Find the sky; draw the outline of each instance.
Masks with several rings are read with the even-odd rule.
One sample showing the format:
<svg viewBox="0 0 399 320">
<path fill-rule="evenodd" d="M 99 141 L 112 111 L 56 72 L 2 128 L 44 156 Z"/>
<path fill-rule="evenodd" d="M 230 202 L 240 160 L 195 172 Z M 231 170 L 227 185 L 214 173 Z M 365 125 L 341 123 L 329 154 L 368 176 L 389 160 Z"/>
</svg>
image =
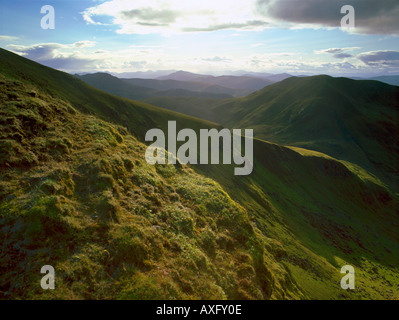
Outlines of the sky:
<svg viewBox="0 0 399 320">
<path fill-rule="evenodd" d="M 45 65 L 70 73 L 101 72 L 121 73 L 154 70 L 182 70 L 199 73 L 221 75 L 244 71 L 253 72 L 302 74 L 328 74 L 336 76 L 355 76 L 364 77 L 399 74 L 399 0 L 187 0 L 44 0 L 0 0 L 0 47 Z M 55 29 L 43 29 L 41 23 L 47 12 L 41 13 L 41 8 L 47 4 L 54 8 Z M 351 5 L 354 10 L 354 27 L 342 26 L 340 20 L 350 12 L 340 10 L 345 5 Z"/>
</svg>

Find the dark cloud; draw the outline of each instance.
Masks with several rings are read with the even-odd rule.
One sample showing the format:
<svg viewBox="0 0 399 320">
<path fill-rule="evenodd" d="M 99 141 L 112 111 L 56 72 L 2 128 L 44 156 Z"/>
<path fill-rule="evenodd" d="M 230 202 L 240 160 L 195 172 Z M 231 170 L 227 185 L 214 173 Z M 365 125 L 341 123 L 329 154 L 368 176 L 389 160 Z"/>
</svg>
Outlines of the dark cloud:
<svg viewBox="0 0 399 320">
<path fill-rule="evenodd" d="M 315 50 L 314 52 L 317 54 L 334 54 L 334 57 L 337 58 L 347 58 L 353 56 L 344 52 L 356 50 L 360 49 L 360 47 L 345 47 L 343 48 L 331 48 L 320 50 Z"/>
<path fill-rule="evenodd" d="M 79 71 L 87 68 L 92 67 L 96 64 L 97 60 L 88 58 L 85 58 L 72 53 L 73 54 L 60 54 L 57 49 L 65 49 L 69 46 L 55 43 L 49 43 L 47 44 L 39 44 L 31 46 L 9 45 L 8 47 L 12 50 L 18 53 L 31 60 L 33 60 L 45 65 L 56 69 L 69 70 L 77 70 Z"/>
<path fill-rule="evenodd" d="M 85 70 L 89 68 L 93 68 L 95 65 L 96 61 L 89 59 L 71 55 L 71 56 L 62 57 L 58 57 L 48 60 L 44 60 L 39 62 L 41 63 L 52 68 L 63 70 L 69 70 L 78 71 Z"/>
<path fill-rule="evenodd" d="M 350 5 L 354 7 L 355 11 L 355 28 L 353 32 L 371 34 L 395 34 L 399 35 L 399 0 L 335 0 L 337 1 L 328 0 L 256 0 L 256 10 L 262 15 L 287 22 L 305 24 L 314 24 L 329 27 L 340 27 L 340 23 L 341 19 L 344 15 L 340 12 L 341 7 L 345 5 Z"/>
<path fill-rule="evenodd" d="M 152 27 L 164 27 L 169 25 L 165 23 L 163 23 L 147 22 L 137 22 L 136 24 L 138 25 Z"/>
<path fill-rule="evenodd" d="M 343 52 L 344 50 L 341 48 L 332 48 L 324 50 L 325 53 L 333 53 L 338 54 Z"/>
<path fill-rule="evenodd" d="M 387 67 L 398 66 L 399 68 L 399 52 L 397 51 L 380 50 L 380 51 L 365 52 L 357 56 L 357 58 L 369 66 L 374 66 Z"/>
<path fill-rule="evenodd" d="M 126 18 L 135 20 L 139 20 L 140 24 L 150 25 L 155 24 L 156 26 L 161 25 L 167 25 L 174 22 L 177 18 L 179 16 L 179 12 L 171 10 L 159 10 L 151 8 L 140 8 L 142 9 L 137 9 L 125 11 L 121 12 L 122 16 Z"/>
<path fill-rule="evenodd" d="M 39 44 L 31 46 L 11 45 L 7 46 L 11 49 L 21 54 L 25 57 L 32 60 L 38 61 L 43 60 L 50 59 L 54 57 L 57 49 L 60 49 L 64 47 L 63 45 L 54 43 L 50 43 L 46 44 Z"/>
<path fill-rule="evenodd" d="M 213 31 L 229 29 L 243 29 L 255 27 L 264 27 L 269 25 L 269 23 L 264 21 L 256 20 L 251 20 L 253 21 L 248 21 L 244 23 L 235 23 L 221 24 L 211 25 L 207 27 L 201 28 L 195 28 L 191 27 L 183 28 L 182 31 L 187 32 L 208 31 Z"/>
<path fill-rule="evenodd" d="M 357 68 L 352 64 L 348 62 L 344 62 L 342 63 L 328 63 L 322 64 L 322 67 L 325 69 L 329 70 L 330 72 L 333 71 L 344 71 L 353 70 Z"/>
<path fill-rule="evenodd" d="M 333 55 L 334 58 L 341 59 L 352 57 L 352 55 L 351 54 L 343 53 L 340 53 Z"/>
</svg>

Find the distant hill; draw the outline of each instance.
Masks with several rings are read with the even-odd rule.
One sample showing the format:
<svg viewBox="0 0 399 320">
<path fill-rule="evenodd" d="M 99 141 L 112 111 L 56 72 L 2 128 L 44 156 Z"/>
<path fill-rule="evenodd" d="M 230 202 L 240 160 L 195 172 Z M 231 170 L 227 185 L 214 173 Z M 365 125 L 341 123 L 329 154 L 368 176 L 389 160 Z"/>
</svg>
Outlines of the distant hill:
<svg viewBox="0 0 399 320">
<path fill-rule="evenodd" d="M 225 86 L 236 89 L 248 90 L 253 91 L 257 90 L 262 89 L 267 86 L 276 82 L 271 80 L 258 78 L 241 76 L 240 77 L 234 76 L 218 76 L 220 77 L 215 77 L 208 79 L 203 79 L 201 80 L 212 84 Z"/>
<path fill-rule="evenodd" d="M 221 99 L 230 98 L 233 96 L 225 92 L 229 92 L 234 93 L 235 91 L 231 89 L 219 90 L 216 88 L 207 90 L 209 85 L 200 84 L 188 85 L 183 82 L 181 87 L 175 84 L 162 84 L 161 81 L 149 79 L 120 79 L 109 74 L 105 73 L 94 73 L 96 74 L 76 75 L 76 76 L 87 83 L 103 91 L 125 98 L 137 100 L 143 100 L 150 97 L 161 96 L 197 97 L 204 98 L 210 98 Z M 185 89 L 186 88 L 194 89 L 193 90 Z"/>
<path fill-rule="evenodd" d="M 252 73 L 246 73 L 241 76 L 255 77 L 260 78 L 267 79 L 274 82 L 278 82 L 286 79 L 293 76 L 294 75 L 291 75 L 286 73 L 276 74 L 260 73 L 254 72 L 250 72 Z"/>
<path fill-rule="evenodd" d="M 285 73 L 281 73 L 283 74 L 277 74 L 266 77 L 269 80 L 276 82 L 278 82 L 286 79 L 292 77 L 292 75 Z"/>
<path fill-rule="evenodd" d="M 175 71 L 177 72 L 170 73 L 170 74 L 155 78 L 158 80 L 167 80 L 186 81 L 195 81 L 193 82 L 199 81 L 202 79 L 206 79 L 213 78 L 213 76 L 209 75 L 205 75 L 193 73 L 185 71 Z"/>
<path fill-rule="evenodd" d="M 169 80 L 143 79 L 134 78 L 132 79 L 121 79 L 124 81 L 132 85 L 150 88 L 159 91 L 165 91 L 169 90 L 180 89 L 197 92 L 203 93 L 220 94 L 231 96 L 235 96 L 239 95 L 241 90 L 238 90 L 217 85 L 212 85 L 207 83 L 187 81 Z"/>
<path fill-rule="evenodd" d="M 107 73 L 96 73 L 92 74 L 88 74 L 79 76 L 77 74 L 76 76 L 90 85 L 101 90 L 121 97 L 133 99 L 138 100 L 152 96 L 154 94 L 154 90 L 146 87 L 136 85 L 132 85 L 125 82 L 116 77 L 111 75 Z"/>
<path fill-rule="evenodd" d="M 370 78 L 370 80 L 375 80 L 383 82 L 389 84 L 399 86 L 399 75 L 394 75 L 392 76 L 381 76 Z"/>
<path fill-rule="evenodd" d="M 267 79 L 253 77 L 251 76 L 217 76 L 203 75 L 187 72 L 182 71 L 178 71 L 167 76 L 156 78 L 159 80 L 167 80 L 188 81 L 199 82 L 231 88 L 239 90 L 242 90 L 240 96 L 242 96 L 263 88 L 275 82 Z"/>
<path fill-rule="evenodd" d="M 360 165 L 376 174 L 386 182 L 398 188 L 399 166 L 398 168 L 399 152 L 398 138 L 399 134 L 398 114 L 399 110 L 399 87 L 392 86 L 376 81 L 368 81 L 352 80 L 344 78 L 334 78 L 327 76 L 315 76 L 303 78 L 293 77 L 267 87 L 244 98 L 239 98 L 223 102 L 214 110 L 216 114 L 214 120 L 230 127 L 253 128 L 257 137 L 281 144 L 296 146 L 319 151 L 340 159 L 347 160 Z"/>
</svg>

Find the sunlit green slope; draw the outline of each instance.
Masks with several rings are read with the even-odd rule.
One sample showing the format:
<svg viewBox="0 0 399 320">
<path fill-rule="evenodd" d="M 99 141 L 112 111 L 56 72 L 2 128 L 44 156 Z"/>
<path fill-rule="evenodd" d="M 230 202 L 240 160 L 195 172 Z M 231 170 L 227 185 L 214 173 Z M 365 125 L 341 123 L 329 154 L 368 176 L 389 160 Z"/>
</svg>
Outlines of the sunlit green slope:
<svg viewBox="0 0 399 320">
<path fill-rule="evenodd" d="M 35 86 L 0 75 L 0 271 L 0 298 L 5 299 L 223 299 L 279 299 L 304 297 L 289 274 L 268 250 L 276 241 L 264 236 L 249 219 L 246 210 L 235 202 L 216 182 L 185 167 L 170 165 L 153 166 L 146 163 L 144 156 L 146 146 L 140 142 L 123 127 L 106 122 L 95 116 L 81 113 L 68 102 L 52 97 Z M 50 264 L 56 269 L 56 289 L 51 292 L 40 288 L 41 266 Z"/>
</svg>

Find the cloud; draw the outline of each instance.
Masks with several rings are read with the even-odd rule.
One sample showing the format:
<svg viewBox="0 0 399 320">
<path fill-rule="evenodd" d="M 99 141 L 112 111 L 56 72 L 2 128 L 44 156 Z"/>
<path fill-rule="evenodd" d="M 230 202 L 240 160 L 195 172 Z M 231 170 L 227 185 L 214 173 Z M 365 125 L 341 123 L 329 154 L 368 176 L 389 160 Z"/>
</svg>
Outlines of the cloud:
<svg viewBox="0 0 399 320">
<path fill-rule="evenodd" d="M 80 48 L 94 44 L 90 41 L 80 41 L 70 45 L 66 45 L 57 43 L 44 43 L 32 45 L 31 46 L 17 45 L 12 44 L 7 46 L 11 50 L 31 60 L 33 60 L 50 67 L 62 70 L 75 71 L 80 71 L 92 68 L 98 63 L 98 60 L 82 53 L 71 51 L 74 48 Z"/>
<path fill-rule="evenodd" d="M 37 44 L 31 46 L 17 45 L 12 44 L 7 46 L 9 48 L 14 51 L 15 51 L 29 59 L 37 61 L 41 61 L 51 59 L 56 57 L 59 49 L 63 48 L 67 48 L 67 46 L 61 44 L 55 43 L 45 43 L 41 44 Z"/>
<path fill-rule="evenodd" d="M 112 70 L 117 72 L 142 70 L 151 68 L 155 69 L 159 69 L 164 62 L 169 64 L 168 58 L 176 63 L 180 63 L 175 56 L 168 55 L 164 55 L 159 46 L 133 46 L 118 50 L 108 50 L 93 48 L 95 42 L 87 40 L 83 40 L 71 44 L 49 43 L 42 43 L 31 45 L 21 45 L 11 44 L 7 46 L 8 49 L 20 55 L 50 67 L 71 73 L 92 72 Z M 148 48 L 144 52 L 142 48 Z"/>
<path fill-rule="evenodd" d="M 19 38 L 14 36 L 0 35 L 0 41 L 13 41 L 18 39 Z"/>
<path fill-rule="evenodd" d="M 85 40 L 83 41 L 79 41 L 69 45 L 56 43 L 42 43 L 29 46 L 11 44 L 7 46 L 7 47 L 31 60 L 40 61 L 56 58 L 57 56 L 61 55 L 61 51 L 59 51 L 63 49 L 84 48 L 96 46 L 94 41 Z"/>
<path fill-rule="evenodd" d="M 369 34 L 386 34 L 399 35 L 399 1 L 395 0 L 352 0 L 348 2 L 347 0 L 338 0 L 334 1 L 326 0 L 322 1 L 318 0 L 256 0 L 256 10 L 265 17 L 273 19 L 276 21 L 285 22 L 291 24 L 299 24 L 311 26 L 334 27 L 340 27 L 340 21 L 344 15 L 340 13 L 341 6 L 349 4 L 355 8 L 355 28 L 350 32 Z"/>
<path fill-rule="evenodd" d="M 255 20 L 251 21 L 247 21 L 244 23 L 234 23 L 218 24 L 212 25 L 205 27 L 190 27 L 182 28 L 182 31 L 187 32 L 192 32 L 211 31 L 224 30 L 228 29 L 232 30 L 239 29 L 249 30 L 254 28 L 255 27 L 265 27 L 269 25 L 269 23 L 267 22 L 262 21 L 258 20 Z"/>
<path fill-rule="evenodd" d="M 388 67 L 399 67 L 399 51 L 379 50 L 381 51 L 375 51 L 365 52 L 357 56 L 357 58 L 367 65 L 369 66 Z"/>
<path fill-rule="evenodd" d="M 154 21 L 154 25 L 155 24 L 167 25 L 176 21 L 180 14 L 176 11 L 164 9 L 159 10 L 154 8 L 142 8 L 138 9 L 134 9 L 125 11 L 121 11 L 122 16 L 130 20 L 134 20 L 135 19 L 143 21 Z"/>
<path fill-rule="evenodd" d="M 328 72 L 333 74 L 336 73 L 336 74 L 341 73 L 341 74 L 344 73 L 352 72 L 358 69 L 356 66 L 348 62 L 339 62 L 337 63 L 325 63 L 321 65 L 321 69 L 324 70 L 328 71 Z"/>
<path fill-rule="evenodd" d="M 183 32 L 208 32 L 227 29 L 236 30 L 260 30 L 271 27 L 300 28 L 313 27 L 340 28 L 342 16 L 341 7 L 349 4 L 355 8 L 355 28 L 349 32 L 368 34 L 386 34 L 399 35 L 399 1 L 394 0 L 339 0 L 217 0 L 185 1 L 181 0 L 112 0 L 100 3 L 88 8 L 81 13 L 85 21 L 89 24 L 102 25 L 105 17 L 114 24 L 119 26 L 118 33 L 136 34 L 160 33 L 165 34 Z"/>
<path fill-rule="evenodd" d="M 157 33 L 204 32 L 229 29 L 236 30 L 259 30 L 269 26 L 269 23 L 259 14 L 255 11 L 255 0 L 244 1 L 240 0 L 211 0 L 193 1 L 171 0 L 137 0 L 133 1 L 123 0 L 112 0 L 86 9 L 82 13 L 84 20 L 90 24 L 103 24 L 99 21 L 104 17 L 111 17 L 112 22 L 120 27 L 117 32 L 126 34 L 135 33 L 142 34 Z"/>
<path fill-rule="evenodd" d="M 73 55 L 57 57 L 47 60 L 42 61 L 42 63 L 50 67 L 57 69 L 71 71 L 82 71 L 94 69 L 96 65 L 96 61 L 94 59 L 88 58 L 73 54 Z"/>
<path fill-rule="evenodd" d="M 95 46 L 96 42 L 95 41 L 85 40 L 83 41 L 79 41 L 74 43 L 73 46 L 77 48 L 80 48 L 91 47 Z"/>
<path fill-rule="evenodd" d="M 349 58 L 353 56 L 351 54 L 343 53 L 339 53 L 332 56 L 335 58 L 340 59 Z"/>
<path fill-rule="evenodd" d="M 125 61 L 123 64 L 123 68 L 134 68 L 135 70 L 139 69 L 143 69 L 147 64 L 147 62 L 145 61 Z"/>
<path fill-rule="evenodd" d="M 314 53 L 318 54 L 333 53 L 331 54 L 341 53 L 346 50 L 343 48 L 330 48 L 326 49 L 318 50 L 314 51 Z"/>
<path fill-rule="evenodd" d="M 361 47 L 346 47 L 344 48 L 331 48 L 319 50 L 315 50 L 314 53 L 317 54 L 333 54 L 333 57 L 339 59 L 341 59 L 353 57 L 353 55 L 345 52 L 350 51 L 361 49 L 359 48 Z"/>
<path fill-rule="evenodd" d="M 214 56 L 216 57 L 208 58 L 202 58 L 203 61 L 212 62 L 226 62 L 231 61 L 231 59 L 224 57 Z"/>
</svg>

